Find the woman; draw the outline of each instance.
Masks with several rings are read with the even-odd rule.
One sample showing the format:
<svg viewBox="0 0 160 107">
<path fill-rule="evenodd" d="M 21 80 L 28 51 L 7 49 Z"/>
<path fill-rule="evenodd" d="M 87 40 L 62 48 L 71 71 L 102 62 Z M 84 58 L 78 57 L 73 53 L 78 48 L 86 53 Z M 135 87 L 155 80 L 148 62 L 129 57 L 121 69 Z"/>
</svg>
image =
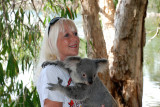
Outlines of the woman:
<svg viewBox="0 0 160 107">
<path fill-rule="evenodd" d="M 36 83 L 37 89 L 42 107 L 69 107 L 76 106 L 80 107 L 80 104 L 75 103 L 75 104 L 68 98 L 58 91 L 51 91 L 45 87 L 48 87 L 47 83 L 52 83 L 57 84 L 58 82 L 57 76 L 58 77 L 60 77 L 63 81 L 62 85 L 66 86 L 69 85 L 74 85 L 71 83 L 72 84 L 68 84 L 69 79 L 70 77 L 64 70 L 57 66 L 51 65 L 49 65 L 42 69 L 41 66 L 44 61 L 51 60 L 59 60 L 63 61 L 67 56 L 74 56 L 78 55 L 79 47 L 79 43 L 80 41 L 78 36 L 77 29 L 73 21 L 65 18 L 57 17 L 53 19 L 52 19 L 50 23 L 43 39 L 42 45 L 40 53 L 40 57 L 37 69 L 38 72 L 36 73 L 38 78 Z"/>
</svg>

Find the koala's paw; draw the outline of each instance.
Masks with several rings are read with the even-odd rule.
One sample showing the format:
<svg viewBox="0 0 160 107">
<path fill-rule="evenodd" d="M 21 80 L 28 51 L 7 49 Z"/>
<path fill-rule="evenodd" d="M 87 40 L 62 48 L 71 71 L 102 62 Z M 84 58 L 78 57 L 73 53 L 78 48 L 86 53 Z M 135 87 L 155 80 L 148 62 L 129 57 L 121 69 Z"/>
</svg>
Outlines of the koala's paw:
<svg viewBox="0 0 160 107">
<path fill-rule="evenodd" d="M 57 65 L 57 63 L 55 62 L 54 62 L 47 61 L 43 62 L 42 66 L 41 64 L 42 68 L 43 68 L 48 65 Z"/>
<path fill-rule="evenodd" d="M 43 61 L 42 68 L 43 68 L 48 65 L 50 65 L 50 62 L 46 61 L 44 63 Z"/>
<path fill-rule="evenodd" d="M 62 79 L 58 77 L 58 84 L 61 85 L 63 81 Z"/>
<path fill-rule="evenodd" d="M 52 90 L 58 90 L 56 89 L 60 86 L 57 84 L 48 83 L 49 87 L 47 87 L 47 89 Z"/>
</svg>

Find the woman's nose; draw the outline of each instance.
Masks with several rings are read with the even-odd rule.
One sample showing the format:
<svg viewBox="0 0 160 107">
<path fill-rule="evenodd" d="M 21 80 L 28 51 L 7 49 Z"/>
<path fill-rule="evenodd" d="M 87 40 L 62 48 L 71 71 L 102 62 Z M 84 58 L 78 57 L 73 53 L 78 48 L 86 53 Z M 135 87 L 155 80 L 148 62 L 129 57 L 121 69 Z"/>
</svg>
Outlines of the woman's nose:
<svg viewBox="0 0 160 107">
<path fill-rule="evenodd" d="M 78 42 L 79 41 L 79 37 L 74 35 L 75 34 L 72 34 L 71 39 L 73 41 L 77 41 Z"/>
</svg>

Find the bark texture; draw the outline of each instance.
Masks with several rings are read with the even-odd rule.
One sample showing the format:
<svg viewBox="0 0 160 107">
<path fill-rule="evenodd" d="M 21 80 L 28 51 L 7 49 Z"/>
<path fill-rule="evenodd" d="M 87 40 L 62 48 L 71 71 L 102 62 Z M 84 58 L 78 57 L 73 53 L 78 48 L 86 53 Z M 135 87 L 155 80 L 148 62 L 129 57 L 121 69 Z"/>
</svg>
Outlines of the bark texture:
<svg viewBox="0 0 160 107">
<path fill-rule="evenodd" d="M 105 41 L 104 39 L 102 30 L 99 19 L 99 8 L 97 0 L 81 0 L 82 8 L 83 25 L 84 32 L 87 40 L 87 51 L 88 57 L 95 58 L 107 58 L 107 54 L 106 50 Z"/>
<path fill-rule="evenodd" d="M 107 67 L 107 71 L 102 74 L 99 75 L 107 87 L 118 103 L 120 107 L 141 107 L 142 105 L 143 80 L 142 64 L 143 62 L 143 48 L 145 44 L 145 29 L 144 24 L 146 13 L 148 0 L 119 0 L 119 3 L 116 12 L 115 20 L 113 20 L 114 15 L 113 14 L 109 16 L 109 13 L 104 17 L 107 17 L 108 15 L 108 19 L 107 19 L 109 23 L 105 22 L 105 27 L 109 28 L 113 27 L 114 29 L 113 23 L 114 21 L 115 27 L 115 33 L 111 34 L 110 37 L 114 36 L 113 39 L 114 40 L 113 45 L 111 49 L 111 52 L 109 56 L 112 56 L 109 60 L 112 58 L 112 60 L 109 66 L 111 67 Z M 103 11 L 99 8 L 97 0 L 81 0 L 82 7 L 83 25 L 84 31 L 87 41 L 87 51 L 88 57 L 93 58 L 108 58 L 107 52 L 106 50 L 106 46 L 103 35 L 101 26 L 99 20 L 99 11 Z M 105 2 L 111 3 L 111 0 L 106 0 Z M 104 6 L 103 12 L 106 12 L 105 8 L 109 8 Z M 106 34 L 104 31 L 104 35 L 108 35 Z M 106 39 L 107 43 L 108 39 Z"/>
<path fill-rule="evenodd" d="M 145 29 L 144 24 L 146 13 L 148 0 L 120 0 L 118 6 L 116 13 L 115 22 L 115 34 L 114 45 L 112 49 L 113 55 L 113 64 L 111 69 L 110 70 L 110 76 L 114 82 L 115 86 L 114 90 L 116 96 L 115 97 L 118 102 L 120 106 L 131 107 L 140 107 L 142 106 L 142 102 L 143 82 L 143 73 L 142 69 L 143 65 L 143 48 L 145 44 Z"/>
</svg>

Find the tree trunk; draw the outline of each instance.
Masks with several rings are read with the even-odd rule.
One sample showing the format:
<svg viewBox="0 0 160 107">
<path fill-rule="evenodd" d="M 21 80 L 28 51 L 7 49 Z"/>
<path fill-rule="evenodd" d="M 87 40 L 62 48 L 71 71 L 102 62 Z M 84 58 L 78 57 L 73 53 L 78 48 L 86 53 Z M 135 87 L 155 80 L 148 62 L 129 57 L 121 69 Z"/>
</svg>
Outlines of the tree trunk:
<svg viewBox="0 0 160 107">
<path fill-rule="evenodd" d="M 102 30 L 99 19 L 99 8 L 97 0 L 81 0 L 82 8 L 83 25 L 84 32 L 87 40 L 87 53 L 88 57 L 95 58 L 107 58 L 107 55 L 105 43 Z"/>
<path fill-rule="evenodd" d="M 96 0 L 81 0 L 82 10 L 83 23 L 83 27 L 85 35 L 87 42 L 87 56 L 90 58 L 108 58 L 106 48 L 106 46 L 103 34 L 101 24 L 100 26 L 99 15 L 99 10 L 98 1 Z M 111 87 L 109 74 L 109 70 L 107 65 L 107 69 L 106 72 L 100 73 L 99 72 L 99 76 L 103 82 L 107 87 L 110 91 Z"/>
<path fill-rule="evenodd" d="M 115 34 L 114 45 L 112 49 L 113 55 L 113 64 L 111 69 L 110 70 L 110 76 L 114 82 L 115 84 L 115 88 L 111 91 L 117 92 L 115 97 L 119 104 L 119 105 L 123 106 L 132 107 L 140 107 L 142 106 L 142 102 L 143 82 L 143 73 L 142 69 L 143 65 L 143 48 L 145 44 L 145 29 L 144 24 L 146 13 L 148 0 L 120 0 L 118 6 L 116 13 L 115 22 L 115 30 L 116 28 Z"/>
<path fill-rule="evenodd" d="M 109 70 L 102 75 L 102 73 L 100 76 L 104 83 L 110 91 L 120 106 L 125 107 L 141 107 L 142 105 L 143 78 L 142 68 L 143 58 L 143 48 L 145 44 L 145 34 L 144 21 L 146 13 L 148 0 L 119 0 L 118 8 L 117 8 L 115 20 L 113 21 L 113 16 L 109 17 L 112 20 L 109 20 L 111 23 L 104 25 L 107 27 L 113 27 L 114 29 L 113 22 L 115 21 L 115 36 L 113 32 L 110 36 L 114 35 L 114 40 L 112 50 L 110 54 L 112 54 L 112 60 L 110 65 Z M 98 1 L 94 0 L 81 0 L 82 7 L 83 25 L 84 31 L 87 41 L 87 51 L 88 57 L 95 58 L 107 58 L 107 53 L 101 26 L 100 27 L 99 16 L 98 12 L 99 14 L 100 9 L 98 6 Z M 108 42 L 108 39 L 106 39 L 106 42 Z M 112 45 L 108 48 L 110 49 Z M 104 35 L 106 35 L 105 32 Z M 111 0 L 106 0 L 109 1 Z"/>
</svg>

